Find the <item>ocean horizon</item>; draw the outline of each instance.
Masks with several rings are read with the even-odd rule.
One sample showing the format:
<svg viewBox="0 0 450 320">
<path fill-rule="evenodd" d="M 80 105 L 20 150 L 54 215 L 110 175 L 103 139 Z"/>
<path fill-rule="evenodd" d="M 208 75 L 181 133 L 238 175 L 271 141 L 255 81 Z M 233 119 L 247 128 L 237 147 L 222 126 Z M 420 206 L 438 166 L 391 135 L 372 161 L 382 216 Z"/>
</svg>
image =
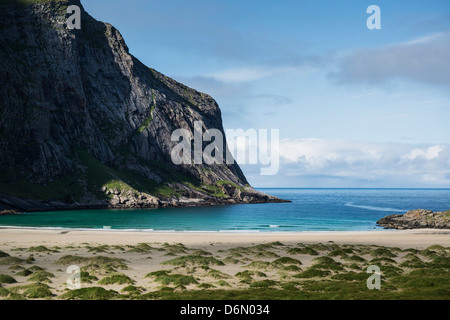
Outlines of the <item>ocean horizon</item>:
<svg viewBox="0 0 450 320">
<path fill-rule="evenodd" d="M 450 189 L 444 188 L 256 188 L 262 191 L 293 202 L 286 203 L 243 204 L 181 207 L 177 208 L 137 209 L 100 209 L 25 213 L 0 217 L 0 227 L 60 229 L 141 231 L 156 232 L 297 232 L 320 231 L 357 231 L 384 230 L 375 223 L 382 217 L 392 214 L 402 214 L 414 209 L 427 209 L 435 211 L 450 210 Z"/>
</svg>

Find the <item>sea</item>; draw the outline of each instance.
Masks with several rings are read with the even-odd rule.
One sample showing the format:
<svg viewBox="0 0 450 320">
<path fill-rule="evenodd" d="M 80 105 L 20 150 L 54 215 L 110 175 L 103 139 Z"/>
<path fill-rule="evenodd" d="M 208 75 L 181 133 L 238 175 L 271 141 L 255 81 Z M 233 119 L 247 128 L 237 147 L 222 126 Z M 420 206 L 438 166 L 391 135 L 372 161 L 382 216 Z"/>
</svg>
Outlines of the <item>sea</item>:
<svg viewBox="0 0 450 320">
<path fill-rule="evenodd" d="M 278 232 L 357 231 L 382 230 L 376 224 L 377 220 L 387 215 L 404 213 L 413 209 L 427 209 L 435 211 L 443 211 L 450 210 L 450 189 L 364 189 L 270 188 L 264 188 L 259 190 L 293 202 L 286 203 L 242 204 L 175 208 L 82 210 L 50 212 L 26 213 L 16 215 L 0 216 L 0 227 L 91 230 L 96 229 L 102 230 L 156 232 L 228 232 L 232 233 L 245 232 Z"/>
</svg>

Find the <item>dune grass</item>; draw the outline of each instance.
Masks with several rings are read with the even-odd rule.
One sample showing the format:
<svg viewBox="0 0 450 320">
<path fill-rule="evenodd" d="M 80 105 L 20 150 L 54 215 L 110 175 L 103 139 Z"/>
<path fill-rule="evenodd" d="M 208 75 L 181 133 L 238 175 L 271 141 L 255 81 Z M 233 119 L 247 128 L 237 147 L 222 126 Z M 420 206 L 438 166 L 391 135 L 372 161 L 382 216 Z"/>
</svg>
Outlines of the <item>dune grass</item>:
<svg viewBox="0 0 450 320">
<path fill-rule="evenodd" d="M 125 284 L 129 284 L 131 285 L 135 283 L 136 282 L 129 277 L 124 274 L 115 274 L 113 275 L 112 275 L 105 277 L 99 281 L 98 280 L 98 284 L 103 285 L 107 285 L 120 284 L 118 285 Z"/>
<path fill-rule="evenodd" d="M 11 256 L 7 253 L 1 250 L 0 251 L 0 258 L 7 257 Z"/>
<path fill-rule="evenodd" d="M 59 299 L 68 300 L 109 300 L 113 298 L 117 298 L 119 296 L 118 292 L 111 290 L 107 290 L 101 287 L 89 287 L 87 288 L 83 288 L 79 289 L 71 290 L 61 295 Z"/>
<path fill-rule="evenodd" d="M 180 274 L 165 274 L 167 275 L 162 275 L 155 278 L 154 281 L 157 282 L 161 283 L 163 285 L 171 285 L 169 284 L 176 286 L 185 286 L 191 284 L 197 284 L 199 283 L 193 276 Z"/>
<path fill-rule="evenodd" d="M 4 274 L 0 274 L 0 284 L 7 284 L 16 283 L 17 281 L 12 277 L 8 275 Z"/>
<path fill-rule="evenodd" d="M 188 256 L 183 256 L 168 260 L 162 263 L 163 265 L 184 266 L 182 267 L 189 265 L 207 265 L 205 266 L 214 265 L 223 266 L 224 264 L 223 262 L 213 257 L 197 255 L 186 255 Z"/>
<path fill-rule="evenodd" d="M 3 254 L 0 261 L 8 261 L 0 265 L 0 299 L 59 299 L 104 300 L 115 299 L 152 300 L 156 299 L 231 300 L 259 299 L 263 300 L 278 299 L 444 299 L 450 299 L 450 248 L 436 245 L 423 249 L 402 249 L 378 246 L 325 244 L 307 244 L 288 245 L 280 243 L 266 243 L 216 250 L 212 244 L 210 249 L 188 247 L 182 244 L 160 244 L 141 243 L 131 246 L 111 246 L 82 244 L 79 255 L 66 255 L 55 252 L 64 250 L 56 247 L 36 246 L 19 250 L 18 258 Z M 59 287 L 52 288 L 48 285 L 60 276 L 53 267 L 41 264 L 43 260 L 52 259 L 55 266 L 80 265 L 82 288 L 63 293 Z M 373 274 L 366 271 L 369 265 L 377 265 L 381 271 L 381 290 L 371 290 L 367 289 L 366 280 Z M 28 266 L 20 254 L 35 253 L 35 265 Z M 149 264 L 149 271 L 135 275 L 135 263 Z M 114 252 L 127 254 L 127 259 L 108 256 Z M 169 253 L 179 256 L 167 260 L 163 257 Z M 151 255 L 153 259 L 148 260 L 145 254 Z M 107 288 L 113 285 L 116 292 Z"/>
</svg>

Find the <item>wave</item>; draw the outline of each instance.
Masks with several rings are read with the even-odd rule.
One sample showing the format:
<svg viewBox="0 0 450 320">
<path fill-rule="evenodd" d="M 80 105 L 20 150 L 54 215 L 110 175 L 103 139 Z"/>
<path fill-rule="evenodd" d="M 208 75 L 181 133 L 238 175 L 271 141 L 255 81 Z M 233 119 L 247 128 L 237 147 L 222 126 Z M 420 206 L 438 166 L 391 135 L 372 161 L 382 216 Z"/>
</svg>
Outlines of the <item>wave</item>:
<svg viewBox="0 0 450 320">
<path fill-rule="evenodd" d="M 396 208 L 382 207 L 371 206 L 361 205 L 356 205 L 351 202 L 349 202 L 344 205 L 348 207 L 353 207 L 363 209 L 375 211 L 394 212 L 402 212 L 404 213 L 408 211 L 409 210 L 395 209 Z"/>
<path fill-rule="evenodd" d="M 217 232 L 224 233 L 257 233 L 261 231 L 259 230 L 220 230 Z"/>
<path fill-rule="evenodd" d="M 108 231 L 115 232 L 130 232 L 128 231 L 137 232 L 158 232 L 157 230 L 151 229 L 119 229 L 121 228 L 114 229 L 108 226 L 100 228 L 74 227 L 54 227 L 32 226 L 18 226 L 0 225 L 0 229 L 17 229 L 40 230 L 44 230 L 67 231 L 95 231 L 110 232 Z M 166 230 L 169 232 L 173 232 L 176 230 Z"/>
<path fill-rule="evenodd" d="M 71 228 L 67 227 L 53 227 L 31 226 L 18 226 L 0 225 L 0 229 L 16 229 L 39 230 L 43 230 L 66 231 L 90 231 L 113 232 L 140 232 L 163 233 L 214 233 L 218 232 L 223 233 L 256 233 L 261 231 L 259 230 L 245 229 L 235 230 L 237 229 L 223 230 L 189 230 L 159 229 L 159 230 L 144 228 L 141 229 L 137 228 L 103 228 L 85 228 L 75 227 Z"/>
</svg>

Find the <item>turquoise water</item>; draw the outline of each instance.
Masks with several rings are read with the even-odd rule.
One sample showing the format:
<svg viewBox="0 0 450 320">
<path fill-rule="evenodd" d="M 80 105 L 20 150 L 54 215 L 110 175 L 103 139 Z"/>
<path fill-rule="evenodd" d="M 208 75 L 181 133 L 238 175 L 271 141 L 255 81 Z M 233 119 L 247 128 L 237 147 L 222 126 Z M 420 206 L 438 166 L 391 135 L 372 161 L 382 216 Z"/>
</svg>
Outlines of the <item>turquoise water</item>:
<svg viewBox="0 0 450 320">
<path fill-rule="evenodd" d="M 252 204 L 221 206 L 127 210 L 88 210 L 35 213 L 7 216 L 0 216 L 0 226 L 63 228 L 92 229 L 115 229 L 151 231 L 203 231 L 248 232 L 339 231 L 357 231 L 381 229 L 375 225 L 377 220 L 387 215 L 397 213 L 401 214 L 413 209 L 423 208 L 435 211 L 450 210 L 450 189 L 259 189 L 262 191 L 292 201 L 292 203 Z"/>
</svg>

